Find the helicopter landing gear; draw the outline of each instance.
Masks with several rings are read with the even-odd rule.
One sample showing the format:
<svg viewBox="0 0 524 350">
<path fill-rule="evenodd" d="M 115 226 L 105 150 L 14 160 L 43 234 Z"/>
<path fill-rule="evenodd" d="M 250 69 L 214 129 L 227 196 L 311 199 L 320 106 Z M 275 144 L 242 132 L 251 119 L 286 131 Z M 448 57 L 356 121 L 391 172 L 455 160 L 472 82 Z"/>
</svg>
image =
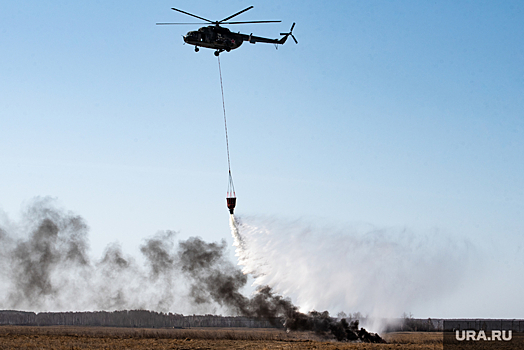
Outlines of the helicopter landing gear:
<svg viewBox="0 0 524 350">
<path fill-rule="evenodd" d="M 214 55 L 218 57 L 220 53 L 220 51 L 218 50 L 214 52 Z"/>
<path fill-rule="evenodd" d="M 194 50 L 196 51 L 194 52 L 199 52 L 199 49 L 196 45 Z"/>
</svg>

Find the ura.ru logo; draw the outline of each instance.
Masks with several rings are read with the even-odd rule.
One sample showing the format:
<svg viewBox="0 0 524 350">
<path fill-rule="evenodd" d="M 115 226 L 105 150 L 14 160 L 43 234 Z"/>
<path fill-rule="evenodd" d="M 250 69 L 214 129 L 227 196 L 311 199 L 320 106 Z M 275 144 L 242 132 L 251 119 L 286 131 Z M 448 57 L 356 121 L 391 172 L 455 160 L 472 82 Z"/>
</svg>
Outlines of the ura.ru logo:
<svg viewBox="0 0 524 350">
<path fill-rule="evenodd" d="M 510 341 L 512 338 L 512 330 L 492 330 L 490 335 L 486 335 L 486 332 L 483 330 L 478 331 L 472 330 L 461 330 L 463 331 L 456 330 L 455 335 L 456 340 L 461 341 Z"/>
</svg>

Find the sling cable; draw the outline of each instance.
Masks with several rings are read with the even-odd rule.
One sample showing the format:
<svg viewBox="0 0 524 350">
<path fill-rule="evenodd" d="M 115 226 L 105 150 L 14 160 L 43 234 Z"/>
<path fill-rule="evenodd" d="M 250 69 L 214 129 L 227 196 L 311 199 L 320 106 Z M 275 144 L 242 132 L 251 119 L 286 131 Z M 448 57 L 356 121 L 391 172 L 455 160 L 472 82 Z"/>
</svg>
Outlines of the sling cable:
<svg viewBox="0 0 524 350">
<path fill-rule="evenodd" d="M 218 63 L 220 80 L 221 90 L 223 109 L 224 120 L 225 132 L 226 144 L 228 164 L 228 175 L 229 177 L 227 194 L 226 198 L 227 206 L 231 215 L 234 214 L 234 210 L 236 205 L 236 196 L 232 176 L 231 169 L 229 148 L 227 127 L 226 114 L 223 86 L 221 70 L 220 59 L 218 55 Z"/>
</svg>

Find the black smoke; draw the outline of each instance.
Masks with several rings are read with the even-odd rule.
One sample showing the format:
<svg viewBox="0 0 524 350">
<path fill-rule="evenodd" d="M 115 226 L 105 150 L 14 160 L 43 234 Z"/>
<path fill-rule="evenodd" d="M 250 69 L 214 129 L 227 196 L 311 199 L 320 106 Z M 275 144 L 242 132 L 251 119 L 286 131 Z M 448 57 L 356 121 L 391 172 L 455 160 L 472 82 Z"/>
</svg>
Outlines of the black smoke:
<svg viewBox="0 0 524 350">
<path fill-rule="evenodd" d="M 264 318 L 270 320 L 276 325 L 282 325 L 291 331 L 312 331 L 326 338 L 334 338 L 340 341 L 347 341 L 358 340 L 366 342 L 385 342 L 378 334 L 369 333 L 363 328 L 359 329 L 359 320 L 348 323 L 345 319 L 337 320 L 331 317 L 327 311 L 321 312 L 312 311 L 307 314 L 300 312 L 290 299 L 274 294 L 269 286 L 259 288 L 253 297 L 249 298 L 242 294 L 241 289 L 247 284 L 247 277 L 234 265 L 226 257 L 226 243 L 208 243 L 195 236 L 185 241 L 179 243 L 178 260 L 181 265 L 181 269 L 192 282 L 191 297 L 198 303 L 212 300 L 239 315 Z M 168 256 L 164 251 L 163 256 Z"/>
<path fill-rule="evenodd" d="M 24 301 L 38 305 L 42 296 L 58 297 L 60 292 L 60 285 L 53 283 L 52 272 L 64 266 L 83 268 L 89 264 L 89 259 L 87 253 L 87 234 L 88 228 L 84 221 L 81 217 L 71 214 L 65 216 L 47 206 L 47 200 L 39 200 L 29 207 L 24 215 L 26 219 L 25 225 L 32 227 L 30 238 L 17 240 L 7 234 L 7 230 L 2 230 L 3 233 L 0 238 L 2 244 L 7 251 L 2 252 L 2 260 L 9 265 L 5 267 L 14 283 L 14 289 L 7 295 L 8 303 L 16 305 Z"/>
<path fill-rule="evenodd" d="M 300 313 L 290 300 L 274 293 L 269 286 L 262 287 L 250 298 L 241 293 L 247 282 L 247 278 L 238 267 L 229 260 L 226 241 L 208 243 L 197 237 L 175 241 L 176 233 L 172 231 L 164 231 L 144 240 L 140 248 L 144 263 L 140 264 L 134 257 L 125 254 L 118 243 L 109 244 L 100 259 L 92 259 L 89 255 L 88 233 L 89 229 L 84 219 L 74 213 L 57 208 L 50 198 L 37 198 L 27 208 L 20 223 L 0 222 L 0 269 L 5 272 L 0 275 L 0 309 L 20 309 L 36 311 L 69 311 L 135 309 L 147 309 L 166 312 L 206 312 L 219 309 L 230 314 L 269 319 L 275 326 L 283 326 L 292 331 L 313 331 L 320 335 L 340 340 L 380 341 L 380 337 L 358 329 L 358 322 L 347 323 L 345 319 L 338 321 L 325 312 Z"/>
</svg>

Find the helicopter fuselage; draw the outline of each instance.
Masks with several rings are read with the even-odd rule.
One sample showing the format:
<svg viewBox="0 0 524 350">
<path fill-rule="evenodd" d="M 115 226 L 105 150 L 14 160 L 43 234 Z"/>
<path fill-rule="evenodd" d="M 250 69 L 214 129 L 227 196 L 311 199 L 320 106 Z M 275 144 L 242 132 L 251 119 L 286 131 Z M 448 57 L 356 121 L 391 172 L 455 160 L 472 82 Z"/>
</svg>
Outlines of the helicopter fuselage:
<svg viewBox="0 0 524 350">
<path fill-rule="evenodd" d="M 229 51 L 237 48 L 241 46 L 246 35 L 232 32 L 227 28 L 222 27 L 214 25 L 216 26 L 208 26 L 199 28 L 197 31 L 189 31 L 184 37 L 185 43 L 197 46 L 209 48 L 224 51 Z"/>
</svg>

